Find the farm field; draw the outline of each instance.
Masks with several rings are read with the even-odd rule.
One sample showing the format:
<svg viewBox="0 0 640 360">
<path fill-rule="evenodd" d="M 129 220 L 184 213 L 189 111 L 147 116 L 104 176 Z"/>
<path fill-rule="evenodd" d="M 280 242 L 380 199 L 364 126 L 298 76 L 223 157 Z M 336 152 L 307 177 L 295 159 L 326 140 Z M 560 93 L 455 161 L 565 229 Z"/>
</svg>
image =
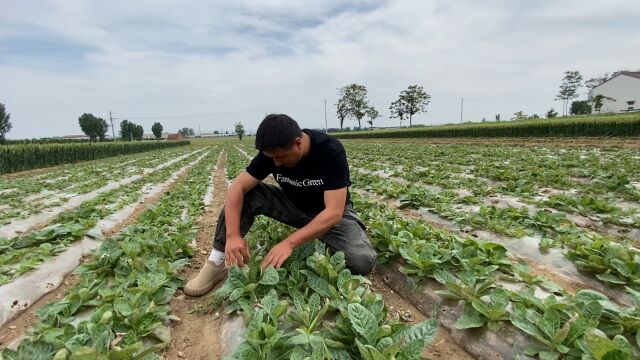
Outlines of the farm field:
<svg viewBox="0 0 640 360">
<path fill-rule="evenodd" d="M 421 356 L 446 359 L 635 359 L 640 353 L 640 150 L 631 146 L 596 146 L 557 142 L 517 146 L 517 140 L 466 143 L 439 141 L 344 140 L 351 168 L 352 199 L 379 254 L 377 270 L 369 277 L 353 276 L 345 267 L 343 254 L 331 254 L 321 243 L 300 247 L 281 269 L 258 269 L 267 248 L 287 236 L 293 229 L 265 218 L 258 218 L 247 238 L 251 246 L 252 261 L 245 269 L 232 268 L 226 282 L 205 299 L 187 299 L 180 291 L 184 279 L 192 276 L 209 254 L 212 234 L 229 183 L 244 169 L 254 152 L 251 140 L 196 140 L 192 145 L 65 166 L 39 172 L 0 177 L 0 339 L 3 359 L 217 359 L 224 355 L 237 359 L 415 359 Z"/>
</svg>

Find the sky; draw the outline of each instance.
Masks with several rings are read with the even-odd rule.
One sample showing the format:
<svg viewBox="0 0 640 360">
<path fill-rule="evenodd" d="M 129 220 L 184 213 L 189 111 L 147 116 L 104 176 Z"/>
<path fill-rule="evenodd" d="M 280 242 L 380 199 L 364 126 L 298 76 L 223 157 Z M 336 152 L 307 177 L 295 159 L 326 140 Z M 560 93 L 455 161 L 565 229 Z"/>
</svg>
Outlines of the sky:
<svg viewBox="0 0 640 360">
<path fill-rule="evenodd" d="M 46 137 L 81 134 L 77 117 L 86 112 L 108 120 L 111 111 L 117 133 L 120 121 L 126 119 L 142 125 L 148 134 L 153 123 L 160 122 L 168 133 L 187 126 L 203 132 L 233 130 L 235 122 L 242 122 L 247 130 L 254 131 L 266 113 L 286 113 L 306 128 L 325 128 L 325 99 L 328 127 L 339 127 L 335 106 L 338 89 L 353 82 L 367 86 L 369 102 L 381 112 L 375 126 L 398 126 L 398 119 L 390 119 L 388 107 L 408 85 L 420 84 L 431 97 L 427 112 L 415 115 L 413 124 L 436 124 L 460 122 L 463 97 L 462 121 L 492 120 L 498 112 L 504 120 L 512 117 L 515 111 L 543 114 L 550 108 L 561 109 L 554 99 L 565 70 L 579 70 L 586 79 L 621 69 L 640 69 L 640 0 L 488 1 L 387 1 L 379 0 L 311 1 L 251 0 L 231 1 L 38 1 L 2 0 L 0 15 L 0 101 L 11 115 L 12 129 L 6 136 L 10 139 Z M 356 120 L 347 120 L 345 126 L 358 125 Z"/>
</svg>

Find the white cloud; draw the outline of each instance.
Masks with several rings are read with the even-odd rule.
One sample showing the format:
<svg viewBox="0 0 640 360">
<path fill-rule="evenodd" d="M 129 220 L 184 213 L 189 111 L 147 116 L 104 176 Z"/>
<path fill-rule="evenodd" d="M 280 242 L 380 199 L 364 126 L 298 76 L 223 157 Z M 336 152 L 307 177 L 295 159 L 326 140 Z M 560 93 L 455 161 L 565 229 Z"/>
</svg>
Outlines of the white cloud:
<svg viewBox="0 0 640 360">
<path fill-rule="evenodd" d="M 577 1 L 523 3 L 510 1 L 476 2 L 472 1 L 300 2 L 278 1 L 254 2 L 249 0 L 238 2 L 123 2 L 53 2 L 40 4 L 18 1 L 9 2 L 0 16 L 0 79 L 0 101 L 11 111 L 14 128 L 8 135 L 9 139 L 80 133 L 76 119 L 83 111 L 106 117 L 110 108 L 118 118 L 127 117 L 149 129 L 156 119 L 169 130 L 201 125 L 202 130 L 231 129 L 234 122 L 243 121 L 248 129 L 255 129 L 265 112 L 287 112 L 307 127 L 324 127 L 324 98 L 328 102 L 329 126 L 337 126 L 333 108 L 337 88 L 353 81 L 367 85 L 370 98 L 383 114 L 378 124 L 390 126 L 396 123 L 386 118 L 388 104 L 409 84 L 420 84 L 433 96 L 428 113 L 417 116 L 416 122 L 439 123 L 459 120 L 459 98 L 465 97 L 465 120 L 478 120 L 499 113 L 506 119 L 515 111 L 543 113 L 551 106 L 564 71 L 577 68 L 587 77 L 628 67 L 640 67 L 640 30 L 632 20 L 640 17 L 640 3 L 625 0 L 605 2 Z M 2 43 L 19 35 L 44 40 L 55 38 L 78 48 L 84 55 L 79 59 L 53 60 L 49 54 L 15 54 Z"/>
</svg>

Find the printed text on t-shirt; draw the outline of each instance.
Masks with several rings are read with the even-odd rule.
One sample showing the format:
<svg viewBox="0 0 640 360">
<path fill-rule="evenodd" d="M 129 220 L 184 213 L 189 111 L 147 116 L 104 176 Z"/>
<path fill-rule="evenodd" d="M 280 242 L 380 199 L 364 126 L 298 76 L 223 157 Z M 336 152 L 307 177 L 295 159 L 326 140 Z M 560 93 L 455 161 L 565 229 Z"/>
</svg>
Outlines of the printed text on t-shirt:
<svg viewBox="0 0 640 360">
<path fill-rule="evenodd" d="M 280 174 L 276 174 L 276 180 L 279 182 L 283 182 L 289 184 L 293 186 L 300 187 L 317 186 L 324 185 L 324 183 L 322 179 L 305 179 L 301 181 L 289 178 Z"/>
</svg>

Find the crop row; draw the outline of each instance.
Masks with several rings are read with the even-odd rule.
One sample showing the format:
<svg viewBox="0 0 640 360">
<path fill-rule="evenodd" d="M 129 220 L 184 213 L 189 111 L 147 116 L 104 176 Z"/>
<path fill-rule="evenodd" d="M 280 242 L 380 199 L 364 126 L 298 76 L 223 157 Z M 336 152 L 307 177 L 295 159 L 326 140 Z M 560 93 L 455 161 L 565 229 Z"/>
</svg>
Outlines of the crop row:
<svg viewBox="0 0 640 360">
<path fill-rule="evenodd" d="M 335 134 L 336 137 L 343 139 L 370 139 L 393 138 L 437 138 L 460 137 L 546 137 L 555 136 L 578 137 L 595 137 L 612 136 L 627 137 L 640 135 L 640 116 L 633 114 L 631 115 L 599 116 L 593 116 L 581 118 L 561 118 L 520 121 L 447 125 L 432 126 L 395 130 L 360 131 Z"/>
<path fill-rule="evenodd" d="M 238 150 L 231 142 L 225 145 L 227 157 L 227 164 L 226 171 L 227 179 L 231 180 L 236 178 L 245 169 L 248 164 L 247 157 Z"/>
<path fill-rule="evenodd" d="M 452 177 L 456 174 L 503 183 L 505 188 L 518 188 L 521 194 L 534 196 L 539 189 L 549 187 L 554 189 L 569 190 L 574 188 L 584 194 L 606 195 L 613 194 L 617 197 L 640 200 L 640 191 L 630 184 L 640 179 L 640 151 L 613 149 L 606 150 L 590 149 L 571 149 L 473 145 L 385 144 L 356 145 L 351 143 L 347 145 L 352 159 L 367 163 L 385 163 L 393 165 L 400 165 L 409 169 L 421 167 L 430 170 L 447 171 Z"/>
<path fill-rule="evenodd" d="M 438 326 L 436 321 L 428 320 L 411 326 L 387 319 L 387 310 L 380 295 L 371 292 L 369 280 L 362 276 L 352 275 L 346 267 L 344 253 L 331 254 L 322 243 L 309 243 L 296 249 L 292 255 L 280 269 L 270 266 L 261 271 L 260 264 L 265 250 L 286 237 L 292 228 L 263 217 L 257 219 L 246 238 L 252 248 L 250 261 L 242 268 L 232 267 L 223 286 L 214 293 L 214 305 L 225 302 L 225 313 L 241 312 L 246 322 L 246 331 L 243 336 L 244 341 L 236 350 L 231 359 L 371 359 L 418 359 L 424 347 L 432 342 L 437 334 Z"/>
<path fill-rule="evenodd" d="M 167 193 L 156 204 L 147 206 L 136 222 L 121 233 L 105 240 L 101 247 L 82 265 L 77 269 L 78 284 L 69 290 L 63 299 L 53 302 L 38 310 L 37 314 L 40 318 L 27 339 L 21 342 L 16 351 L 6 349 L 1 353 L 4 359 L 149 359 L 152 353 L 159 351 L 169 344 L 168 322 L 176 318 L 169 313 L 169 304 L 176 290 L 183 283 L 177 271 L 187 264 L 192 251 L 190 245 L 197 233 L 199 217 L 204 208 L 203 200 L 217 157 L 215 153 L 210 153 L 197 164 Z"/>
<path fill-rule="evenodd" d="M 541 250 L 556 246 L 564 246 L 567 250 L 565 256 L 574 262 L 580 270 L 594 273 L 597 278 L 610 284 L 623 284 L 640 290 L 640 254 L 627 240 L 620 242 L 608 237 L 584 230 L 576 226 L 561 213 L 550 213 L 543 210 L 532 212 L 527 208 L 499 208 L 493 205 L 482 205 L 476 210 L 462 211 L 455 208 L 451 199 L 465 200 L 457 198 L 451 193 L 434 193 L 423 187 L 396 183 L 371 175 L 353 174 L 354 184 L 377 194 L 400 200 L 402 206 L 417 208 L 423 207 L 446 219 L 452 220 L 464 227 L 468 226 L 474 229 L 483 229 L 517 238 L 527 235 L 543 234 L 539 244 Z"/>
<path fill-rule="evenodd" d="M 17 219 L 21 219 L 62 204 L 68 199 L 79 194 L 84 194 L 100 188 L 110 183 L 130 176 L 143 174 L 144 170 L 150 167 L 152 163 L 160 162 L 164 163 L 185 153 L 193 148 L 184 148 L 156 151 L 149 154 L 133 155 L 135 161 L 123 166 L 122 161 L 127 159 L 115 159 L 85 166 L 79 166 L 49 173 L 47 177 L 38 178 L 27 176 L 3 181 L 6 191 L 0 194 L 0 202 L 4 205 L 0 210 L 0 224 Z"/>
<path fill-rule="evenodd" d="M 635 302 L 635 307 L 625 307 L 618 305 L 601 293 L 584 289 L 571 296 L 541 276 L 534 274 L 526 264 L 513 261 L 503 246 L 495 243 L 483 242 L 470 238 L 463 239 L 444 230 L 434 228 L 424 221 L 403 218 L 396 212 L 383 205 L 354 194 L 355 205 L 368 225 L 371 238 L 384 261 L 400 261 L 403 265 L 401 271 L 416 279 L 431 279 L 441 283 L 442 290 L 437 291 L 443 298 L 459 301 L 464 309 L 454 325 L 456 329 L 468 329 L 486 326 L 490 331 L 498 331 L 508 325 L 519 329 L 537 341 L 537 345 L 526 349 L 524 353 L 531 356 L 536 355 L 543 359 L 606 359 L 610 358 L 631 359 L 639 355 L 637 348 L 640 343 L 640 293 L 627 288 Z M 518 290 L 510 290 L 502 284 L 506 281 L 517 285 Z"/>
<path fill-rule="evenodd" d="M 104 143 L 58 144 L 40 144 L 18 145 L 8 145 L 0 147 L 0 174 L 4 174 L 49 166 L 72 163 L 81 161 L 98 159 L 127 154 L 138 153 L 158 149 L 189 145 L 190 141 L 177 141 L 173 142 L 161 141 L 156 142 L 126 142 Z"/>
<path fill-rule="evenodd" d="M 35 268 L 40 264 L 59 253 L 72 243 L 81 239 L 101 220 L 130 204 L 135 203 L 141 199 L 145 188 L 151 185 L 163 183 L 175 172 L 194 160 L 195 156 L 190 156 L 170 166 L 137 180 L 126 186 L 120 187 L 100 195 L 94 199 L 83 203 L 76 209 L 62 213 L 52 220 L 45 228 L 27 233 L 10 239 L 0 238 L 0 285 L 8 282 Z"/>
</svg>

